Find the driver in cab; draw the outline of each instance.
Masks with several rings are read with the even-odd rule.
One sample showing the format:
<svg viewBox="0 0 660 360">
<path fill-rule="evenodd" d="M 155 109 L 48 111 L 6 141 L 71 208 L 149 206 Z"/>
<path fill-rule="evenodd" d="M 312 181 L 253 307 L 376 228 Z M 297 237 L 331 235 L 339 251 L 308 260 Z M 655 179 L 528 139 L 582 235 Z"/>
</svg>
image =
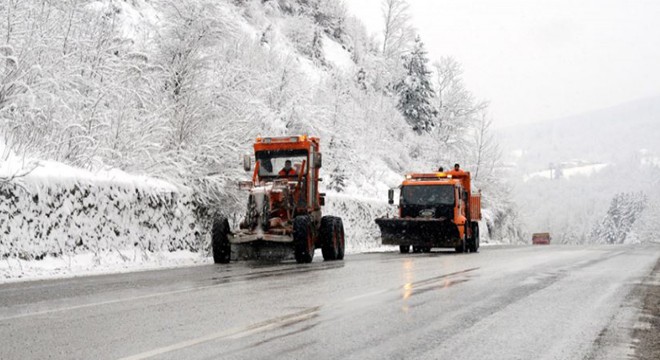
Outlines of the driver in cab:
<svg viewBox="0 0 660 360">
<path fill-rule="evenodd" d="M 283 169 L 279 171 L 278 175 L 281 177 L 286 177 L 295 176 L 297 175 L 296 170 L 292 167 L 292 163 L 291 160 L 287 160 L 286 159 L 285 164 Z"/>
</svg>

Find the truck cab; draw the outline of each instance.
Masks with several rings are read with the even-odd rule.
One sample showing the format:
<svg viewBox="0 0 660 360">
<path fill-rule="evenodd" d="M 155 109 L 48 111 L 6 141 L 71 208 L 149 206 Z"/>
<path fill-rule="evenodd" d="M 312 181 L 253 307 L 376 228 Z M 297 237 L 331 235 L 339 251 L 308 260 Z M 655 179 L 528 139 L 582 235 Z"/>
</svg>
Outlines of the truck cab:
<svg viewBox="0 0 660 360">
<path fill-rule="evenodd" d="M 381 230 L 382 244 L 387 245 L 399 245 L 401 253 L 409 252 L 412 245 L 413 252 L 426 252 L 433 248 L 453 248 L 458 252 L 472 251 L 476 252 L 479 246 L 478 233 L 478 221 L 481 217 L 480 200 L 480 194 L 472 195 L 470 189 L 470 173 L 461 171 L 446 173 L 415 173 L 407 174 L 400 187 L 398 211 L 398 218 L 381 218 L 375 219 Z M 389 203 L 394 204 L 392 189 L 389 193 Z"/>
</svg>

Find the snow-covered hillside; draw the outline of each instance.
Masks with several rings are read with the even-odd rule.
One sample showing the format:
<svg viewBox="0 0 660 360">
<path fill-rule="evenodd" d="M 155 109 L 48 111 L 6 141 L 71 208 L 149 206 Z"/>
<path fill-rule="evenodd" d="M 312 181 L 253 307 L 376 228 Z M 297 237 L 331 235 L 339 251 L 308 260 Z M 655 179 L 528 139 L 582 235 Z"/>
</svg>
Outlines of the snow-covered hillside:
<svg viewBox="0 0 660 360">
<path fill-rule="evenodd" d="M 660 98 L 641 100 L 569 118 L 507 128 L 498 130 L 510 169 L 508 176 L 516 183 L 514 192 L 516 201 L 521 211 L 521 219 L 528 235 L 533 232 L 550 231 L 558 242 L 576 243 L 589 242 L 606 242 L 597 235 L 605 233 L 598 229 L 606 224 L 607 212 L 623 194 L 646 194 L 649 203 L 656 203 L 660 200 L 656 189 L 660 175 L 660 164 L 657 160 L 660 150 Z M 644 216 L 644 222 L 638 222 L 626 231 L 656 226 L 657 220 Z M 644 237 L 637 237 L 635 241 L 654 241 L 656 236 L 647 230 Z M 627 237 L 616 235 L 617 240 Z"/>
<path fill-rule="evenodd" d="M 631 102 L 596 111 L 565 118 L 502 128 L 497 130 L 505 154 L 517 154 L 515 161 L 520 167 L 531 172 L 543 170 L 552 164 L 578 159 L 595 163 L 618 163 L 630 161 L 641 150 L 657 154 L 660 153 L 660 144 L 657 140 L 660 133 L 660 98 L 650 98 Z"/>
<path fill-rule="evenodd" d="M 314 134 L 322 139 L 324 191 L 346 201 L 349 214 L 361 214 L 355 221 L 362 224 L 386 211 L 381 205 L 388 189 L 398 185 L 405 171 L 434 171 L 438 166 L 461 162 L 464 168 L 481 174 L 476 182 L 483 191 L 492 228 L 516 228 L 510 203 L 496 199 L 507 197 L 506 185 L 493 174 L 499 159 L 492 150 L 485 114 L 486 105 L 474 99 L 461 80 L 460 64 L 448 57 L 432 65 L 438 78 L 431 78 L 432 59 L 428 59 L 421 37 L 386 51 L 368 34 L 360 20 L 349 16 L 341 0 L 259 0 L 150 0 L 99 0 L 65 4 L 21 2 L 0 9 L 0 33 L 4 34 L 0 44 L 0 134 L 5 148 L 0 153 L 1 180 L 14 186 L 23 180 L 74 184 L 81 182 L 104 189 L 106 185 L 146 186 L 194 194 L 204 205 L 237 219 L 244 211 L 246 200 L 235 184 L 250 177 L 241 170 L 240 155 L 250 152 L 252 141 L 260 135 Z M 348 225 L 357 240 L 350 251 L 373 248 L 379 239 L 369 229 Z M 11 157 L 34 159 L 35 169 L 24 163 L 17 169 Z M 26 169 L 33 171 L 25 177 L 11 178 Z"/>
</svg>

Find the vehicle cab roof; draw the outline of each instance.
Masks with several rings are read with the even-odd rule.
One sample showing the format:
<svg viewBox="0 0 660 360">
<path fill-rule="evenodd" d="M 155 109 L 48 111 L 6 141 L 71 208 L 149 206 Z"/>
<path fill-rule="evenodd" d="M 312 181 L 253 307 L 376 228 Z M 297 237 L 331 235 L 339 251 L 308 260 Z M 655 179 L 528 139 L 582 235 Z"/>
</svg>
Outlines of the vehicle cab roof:
<svg viewBox="0 0 660 360">
<path fill-rule="evenodd" d="M 255 142 L 254 147 L 255 152 L 262 151 L 291 150 L 309 150 L 312 148 L 318 152 L 320 145 L 320 139 L 317 137 L 312 137 L 305 135 L 294 135 L 296 136 L 274 137 L 258 137 Z"/>
<path fill-rule="evenodd" d="M 433 173 L 410 173 L 406 175 L 405 179 L 402 184 L 402 186 L 433 186 L 450 185 L 455 186 L 461 184 L 460 180 L 454 179 L 451 175 L 444 172 L 437 172 Z"/>
</svg>

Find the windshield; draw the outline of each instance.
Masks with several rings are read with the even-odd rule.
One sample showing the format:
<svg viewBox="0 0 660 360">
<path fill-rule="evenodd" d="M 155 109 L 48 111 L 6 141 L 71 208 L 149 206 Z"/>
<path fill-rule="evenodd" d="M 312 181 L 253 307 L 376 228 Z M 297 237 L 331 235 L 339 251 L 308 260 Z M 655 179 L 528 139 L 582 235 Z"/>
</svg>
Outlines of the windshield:
<svg viewBox="0 0 660 360">
<path fill-rule="evenodd" d="M 454 205 L 454 187 L 450 185 L 421 185 L 419 186 L 406 186 L 402 188 L 402 204 L 409 205 Z"/>
<path fill-rule="evenodd" d="M 291 177 L 296 176 L 300 173 L 303 161 L 305 161 L 307 167 L 307 151 L 303 150 L 287 150 L 285 151 L 261 151 L 256 154 L 256 158 L 260 162 L 259 173 L 259 177 Z"/>
</svg>

